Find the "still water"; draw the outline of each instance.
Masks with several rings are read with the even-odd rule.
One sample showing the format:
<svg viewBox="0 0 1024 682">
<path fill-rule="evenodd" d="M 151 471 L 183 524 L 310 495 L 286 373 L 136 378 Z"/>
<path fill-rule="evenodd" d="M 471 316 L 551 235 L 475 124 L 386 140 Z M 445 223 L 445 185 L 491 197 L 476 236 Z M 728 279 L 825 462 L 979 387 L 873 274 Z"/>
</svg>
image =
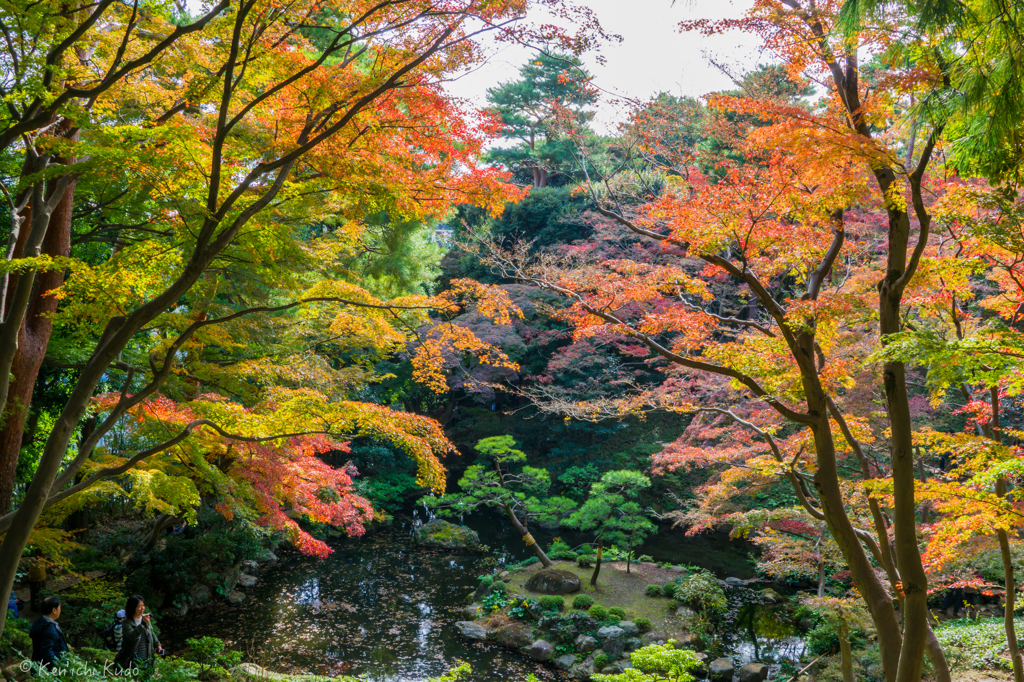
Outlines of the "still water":
<svg viewBox="0 0 1024 682">
<path fill-rule="evenodd" d="M 162 623 L 164 642 L 179 650 L 187 637 L 212 636 L 222 638 L 251 661 L 280 672 L 307 672 L 326 675 L 365 675 L 377 681 L 416 682 L 443 674 L 460 659 L 472 664 L 477 682 L 518 682 L 531 672 L 543 680 L 561 678 L 561 674 L 539 666 L 520 655 L 493 645 L 469 642 L 459 637 L 453 626 L 482 573 L 490 573 L 495 561 L 482 554 L 442 552 L 417 548 L 411 541 L 412 530 L 426 519 L 422 508 L 395 517 L 393 525 L 357 540 L 340 539 L 332 542 L 334 553 L 322 561 L 289 551 L 278 552 L 281 560 L 262 575 L 242 605 L 235 607 L 217 604 Z M 704 565 L 721 576 L 750 577 L 749 548 L 716 533 L 687 539 L 682 533 L 666 529 L 640 551 L 660 560 Z M 529 551 L 499 516 L 486 513 L 464 519 L 503 562 L 527 558 Z M 567 533 L 536 529 L 533 535 L 545 546 L 558 533 L 572 545 L 576 540 Z"/>
</svg>

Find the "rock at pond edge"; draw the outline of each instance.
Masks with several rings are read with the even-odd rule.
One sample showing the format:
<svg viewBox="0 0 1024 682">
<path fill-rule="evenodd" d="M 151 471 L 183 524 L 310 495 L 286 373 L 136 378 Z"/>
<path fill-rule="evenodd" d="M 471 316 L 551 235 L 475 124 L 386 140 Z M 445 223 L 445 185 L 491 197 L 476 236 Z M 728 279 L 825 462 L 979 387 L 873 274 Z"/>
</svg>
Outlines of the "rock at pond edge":
<svg viewBox="0 0 1024 682">
<path fill-rule="evenodd" d="M 422 546 L 445 549 L 476 549 L 480 544 L 480 539 L 476 532 L 466 527 L 450 523 L 441 519 L 435 519 L 418 527 L 414 532 L 414 539 L 415 543 Z"/>
<path fill-rule="evenodd" d="M 762 663 L 755 662 L 744 665 L 739 672 L 739 682 L 764 682 L 767 678 L 769 671 L 769 667 Z"/>
<path fill-rule="evenodd" d="M 528 650 L 530 657 L 539 662 L 545 662 L 551 659 L 554 653 L 554 648 L 551 644 L 544 640 L 537 640 L 531 644 Z"/>
<path fill-rule="evenodd" d="M 463 637 L 473 640 L 482 641 L 486 639 L 487 635 L 486 629 L 482 626 L 472 621 L 457 621 L 455 626 Z"/>
</svg>

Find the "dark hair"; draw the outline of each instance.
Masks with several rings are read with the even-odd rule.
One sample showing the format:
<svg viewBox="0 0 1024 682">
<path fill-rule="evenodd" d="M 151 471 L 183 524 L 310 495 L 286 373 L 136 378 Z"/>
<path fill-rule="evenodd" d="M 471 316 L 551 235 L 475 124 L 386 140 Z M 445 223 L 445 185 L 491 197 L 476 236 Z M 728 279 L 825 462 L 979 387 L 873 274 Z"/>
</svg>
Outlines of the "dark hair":
<svg viewBox="0 0 1024 682">
<path fill-rule="evenodd" d="M 48 615 L 61 606 L 61 599 L 56 595 L 51 595 L 43 600 L 41 603 L 42 615 Z"/>
<path fill-rule="evenodd" d="M 144 602 L 143 596 L 138 595 L 134 595 L 128 598 L 125 609 L 126 618 L 134 619 L 136 609 L 139 603 Z"/>
</svg>

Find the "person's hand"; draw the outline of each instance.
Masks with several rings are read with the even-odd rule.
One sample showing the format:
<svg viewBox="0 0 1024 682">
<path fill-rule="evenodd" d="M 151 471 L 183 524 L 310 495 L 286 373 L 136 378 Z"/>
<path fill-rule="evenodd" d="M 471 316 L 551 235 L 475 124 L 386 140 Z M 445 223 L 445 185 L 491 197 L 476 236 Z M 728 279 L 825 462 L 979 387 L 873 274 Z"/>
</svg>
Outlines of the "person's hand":
<svg viewBox="0 0 1024 682">
<path fill-rule="evenodd" d="M 141 619 L 143 623 L 149 624 L 150 622 L 150 618 L 151 614 L 149 613 L 144 613 Z"/>
</svg>

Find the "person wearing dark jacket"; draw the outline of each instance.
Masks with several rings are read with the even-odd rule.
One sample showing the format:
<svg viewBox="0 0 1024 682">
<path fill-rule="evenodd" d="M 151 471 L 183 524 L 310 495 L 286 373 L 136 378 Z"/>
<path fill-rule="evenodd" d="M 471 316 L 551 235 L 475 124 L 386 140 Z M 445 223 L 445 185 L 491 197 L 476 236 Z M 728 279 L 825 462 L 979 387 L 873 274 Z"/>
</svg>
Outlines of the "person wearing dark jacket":
<svg viewBox="0 0 1024 682">
<path fill-rule="evenodd" d="M 114 660 L 123 669 L 129 669 L 133 667 L 148 667 L 152 665 L 157 653 L 163 653 L 163 648 L 152 629 L 150 614 L 145 613 L 145 605 L 142 597 L 137 594 L 128 599 L 125 610 L 126 615 L 122 629 L 122 642 L 119 650 Z"/>
<path fill-rule="evenodd" d="M 33 648 L 31 660 L 45 668 L 53 668 L 61 656 L 69 650 L 65 637 L 57 622 L 61 612 L 61 603 L 58 596 L 50 596 L 43 600 L 41 607 L 43 615 L 32 624 L 29 634 L 33 643 Z"/>
</svg>

